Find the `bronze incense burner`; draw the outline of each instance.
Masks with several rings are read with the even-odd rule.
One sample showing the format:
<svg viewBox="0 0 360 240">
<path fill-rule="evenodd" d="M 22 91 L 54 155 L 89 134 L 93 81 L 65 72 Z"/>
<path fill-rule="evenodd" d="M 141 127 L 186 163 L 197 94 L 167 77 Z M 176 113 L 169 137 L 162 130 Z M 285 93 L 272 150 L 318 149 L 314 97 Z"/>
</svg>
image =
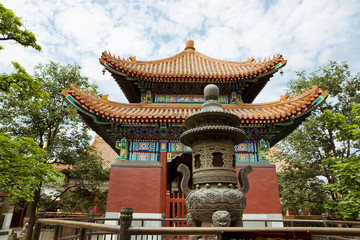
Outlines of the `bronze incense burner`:
<svg viewBox="0 0 360 240">
<path fill-rule="evenodd" d="M 246 175 L 252 171 L 251 165 L 241 169 L 239 175 L 236 175 L 235 151 L 234 146 L 244 141 L 245 137 L 245 133 L 237 127 L 240 125 L 240 119 L 234 114 L 223 110 L 222 105 L 218 102 L 219 94 L 219 90 L 216 85 L 210 84 L 205 87 L 204 92 L 205 101 L 200 112 L 191 115 L 185 121 L 185 125 L 188 130 L 183 133 L 180 138 L 182 143 L 192 148 L 192 178 L 193 184 L 192 191 L 188 185 L 191 173 L 188 167 L 183 164 L 179 165 L 178 169 L 183 175 L 181 187 L 186 196 L 186 205 L 189 212 L 187 216 L 187 220 L 188 226 L 206 227 L 211 226 L 223 227 L 228 226 L 242 226 L 242 215 L 246 205 L 246 200 L 245 196 L 249 189 L 249 183 Z M 241 186 L 240 191 L 238 188 L 238 178 Z"/>
</svg>

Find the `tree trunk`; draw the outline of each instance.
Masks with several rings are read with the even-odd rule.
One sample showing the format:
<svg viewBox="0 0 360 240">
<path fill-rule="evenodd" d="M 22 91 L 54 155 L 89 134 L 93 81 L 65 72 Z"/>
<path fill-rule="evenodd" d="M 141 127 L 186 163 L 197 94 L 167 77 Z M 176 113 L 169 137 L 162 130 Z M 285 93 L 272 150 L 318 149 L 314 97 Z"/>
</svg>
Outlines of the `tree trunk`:
<svg viewBox="0 0 360 240">
<path fill-rule="evenodd" d="M 30 240 L 32 239 L 33 229 L 36 219 L 36 211 L 38 204 L 40 200 L 41 186 L 42 185 L 41 183 L 39 187 L 36 191 L 35 189 L 33 201 L 31 204 L 30 211 L 29 220 L 26 232 L 26 236 L 25 240 Z"/>
<path fill-rule="evenodd" d="M 331 149 L 332 155 L 333 157 L 337 157 L 337 155 L 335 143 L 333 137 L 333 133 L 330 129 L 326 129 L 328 130 L 329 138 L 329 142 Z"/>
</svg>

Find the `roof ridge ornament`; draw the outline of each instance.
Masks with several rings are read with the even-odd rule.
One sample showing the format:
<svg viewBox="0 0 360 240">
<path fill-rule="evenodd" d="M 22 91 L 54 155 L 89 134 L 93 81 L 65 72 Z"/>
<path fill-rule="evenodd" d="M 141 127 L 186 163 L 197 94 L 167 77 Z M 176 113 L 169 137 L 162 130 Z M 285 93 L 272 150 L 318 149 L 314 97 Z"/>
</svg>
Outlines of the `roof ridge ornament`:
<svg viewBox="0 0 360 240">
<path fill-rule="evenodd" d="M 135 62 L 137 62 L 135 54 L 134 56 L 129 56 L 128 60 L 129 58 L 129 61 L 137 63 Z"/>
<path fill-rule="evenodd" d="M 108 101 L 108 98 L 109 94 L 99 94 L 100 99 L 107 101 Z"/>
<path fill-rule="evenodd" d="M 195 50 L 194 43 L 194 41 L 192 40 L 188 40 L 187 39 L 186 44 L 185 50 Z"/>
</svg>

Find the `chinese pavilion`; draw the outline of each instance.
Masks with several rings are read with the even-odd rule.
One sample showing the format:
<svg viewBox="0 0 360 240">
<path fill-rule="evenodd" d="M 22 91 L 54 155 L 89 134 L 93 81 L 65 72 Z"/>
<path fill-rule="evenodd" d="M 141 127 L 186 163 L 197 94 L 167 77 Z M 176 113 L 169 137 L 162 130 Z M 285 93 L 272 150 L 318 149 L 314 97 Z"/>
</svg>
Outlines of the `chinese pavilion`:
<svg viewBox="0 0 360 240">
<path fill-rule="evenodd" d="M 195 50 L 193 40 L 187 40 L 185 50 L 172 57 L 153 61 L 140 61 L 134 56 L 127 59 L 116 57 L 104 51 L 99 61 L 113 77 L 130 103 L 121 103 L 110 101 L 107 95 L 93 95 L 73 85 L 62 94 L 74 106 L 87 124 L 111 146 L 120 155 L 111 167 L 107 208 L 107 216 L 113 217 L 119 214 L 121 207 L 132 207 L 136 217 L 158 217 L 166 213 L 170 217 L 185 216 L 175 211 L 180 211 L 178 207 L 169 207 L 169 195 L 173 196 L 180 191 L 178 186 L 181 175 L 175 171 L 180 163 L 185 163 L 191 170 L 191 149 L 180 143 L 179 136 L 185 131 L 184 122 L 187 116 L 199 111 L 204 100 L 203 89 L 209 83 L 217 85 L 220 90 L 220 101 L 224 109 L 237 115 L 241 120 L 240 128 L 246 133 L 246 142 L 240 144 L 235 147 L 237 168 L 250 164 L 255 171 L 248 177 L 251 187 L 247 196 L 248 202 L 243 218 L 281 218 L 281 211 L 275 166 L 269 163 L 265 153 L 269 148 L 288 135 L 310 114 L 311 110 L 327 98 L 327 94 L 315 85 L 296 96 L 281 96 L 279 101 L 261 104 L 251 104 L 273 75 L 286 65 L 286 60 L 279 54 L 271 58 L 258 61 L 249 57 L 246 62 L 225 61 L 209 57 Z"/>
</svg>

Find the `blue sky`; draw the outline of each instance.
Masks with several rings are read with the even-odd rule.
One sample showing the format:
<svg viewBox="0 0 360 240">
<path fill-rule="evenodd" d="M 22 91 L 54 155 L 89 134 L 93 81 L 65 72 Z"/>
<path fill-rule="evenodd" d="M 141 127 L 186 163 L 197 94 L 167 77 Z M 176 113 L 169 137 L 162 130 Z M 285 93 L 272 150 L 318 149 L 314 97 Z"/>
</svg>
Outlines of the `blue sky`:
<svg viewBox="0 0 360 240">
<path fill-rule="evenodd" d="M 345 0 L 341 1 L 329 0 L 282 0 L 276 1 L 240 0 L 158 1 L 154 0 L 132 1 L 46 0 L 2 0 L 4 6 L 13 10 L 15 14 L 21 18 L 26 28 L 36 34 L 39 43 L 44 50 L 40 53 L 30 48 L 25 48 L 10 42 L 2 43 L 6 50 L 0 51 L 0 72 L 11 72 L 11 61 L 18 61 L 31 73 L 34 66 L 40 63 L 47 63 L 51 60 L 62 64 L 77 63 L 82 67 L 82 74 L 100 86 L 100 93 L 109 94 L 109 100 L 127 102 L 121 91 L 109 74 L 102 75 L 102 67 L 98 60 L 105 49 L 124 58 L 135 54 L 138 60 L 150 60 L 172 56 L 183 50 L 189 37 L 195 41 L 195 49 L 209 56 L 225 60 L 244 61 L 249 57 L 260 59 L 271 57 L 280 52 L 288 62 L 283 75 L 276 74 L 255 101 L 266 102 L 279 100 L 289 80 L 295 78 L 294 72 L 304 70 L 308 72 L 314 71 L 318 66 L 325 64 L 330 60 L 347 61 L 354 73 L 360 72 L 360 1 Z"/>
</svg>

